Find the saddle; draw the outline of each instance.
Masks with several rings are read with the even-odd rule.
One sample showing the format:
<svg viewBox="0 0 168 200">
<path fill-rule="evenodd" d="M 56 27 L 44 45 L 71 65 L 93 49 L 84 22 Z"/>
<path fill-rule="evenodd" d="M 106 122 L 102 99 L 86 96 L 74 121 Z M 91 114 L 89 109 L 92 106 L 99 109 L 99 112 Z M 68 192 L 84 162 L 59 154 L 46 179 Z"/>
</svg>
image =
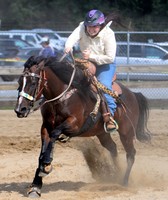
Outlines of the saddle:
<svg viewBox="0 0 168 200">
<path fill-rule="evenodd" d="M 75 62 L 81 69 L 86 70 L 86 75 L 89 76 L 87 75 L 91 76 L 94 76 L 96 72 L 96 65 L 94 63 L 87 60 L 82 59 L 78 58 L 75 58 Z M 113 96 L 115 99 L 115 95 L 118 96 L 122 94 L 122 90 L 118 83 L 116 82 L 117 76 L 116 74 L 115 74 L 112 80 L 112 90 L 114 94 Z M 104 86 L 99 84 L 100 87 L 102 87 L 104 87 L 100 89 L 104 90 L 102 89 L 106 87 Z"/>
</svg>

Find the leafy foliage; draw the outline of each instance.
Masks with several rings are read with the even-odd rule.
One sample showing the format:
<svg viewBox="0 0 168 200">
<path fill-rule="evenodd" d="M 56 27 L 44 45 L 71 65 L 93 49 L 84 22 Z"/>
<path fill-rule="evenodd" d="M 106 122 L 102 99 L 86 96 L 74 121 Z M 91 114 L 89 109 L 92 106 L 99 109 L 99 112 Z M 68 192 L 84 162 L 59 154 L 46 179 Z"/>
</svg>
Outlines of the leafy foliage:
<svg viewBox="0 0 168 200">
<path fill-rule="evenodd" d="M 73 30 L 78 24 L 78 23 L 84 19 L 86 12 L 92 9 L 98 9 L 105 13 L 109 13 L 113 12 L 120 13 L 120 17 L 126 25 L 130 26 L 132 30 L 159 30 L 157 29 L 165 30 L 167 26 L 168 16 L 168 0 L 119 0 L 105 0 L 107 1 L 101 0 L 70 0 L 17 0 L 13 1 L 9 0 L 0 0 L 0 10 L 1 28 L 2 30 L 13 29 L 19 29 L 44 28 L 51 28 L 57 30 Z M 114 25 L 113 29 L 120 30 L 124 30 L 120 27 Z M 156 26 L 158 23 L 158 27 Z"/>
</svg>

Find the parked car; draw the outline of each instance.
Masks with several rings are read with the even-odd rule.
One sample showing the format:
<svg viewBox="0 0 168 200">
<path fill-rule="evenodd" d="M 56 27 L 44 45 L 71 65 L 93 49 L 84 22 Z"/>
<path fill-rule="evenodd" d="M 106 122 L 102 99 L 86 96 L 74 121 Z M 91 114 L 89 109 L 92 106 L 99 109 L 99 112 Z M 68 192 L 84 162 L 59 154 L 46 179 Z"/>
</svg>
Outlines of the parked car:
<svg viewBox="0 0 168 200">
<path fill-rule="evenodd" d="M 11 67 L 9 66 L 16 67 L 23 67 L 23 65 L 29 57 L 35 55 L 33 56 L 37 56 L 39 53 L 41 49 L 42 48 L 38 48 L 30 47 L 29 48 L 17 49 L 18 51 L 9 56 L 9 55 L 5 57 L 0 57 L 0 66 L 7 66 Z"/>
<path fill-rule="evenodd" d="M 15 66 L 20 64 L 20 61 L 23 65 L 23 61 L 24 63 L 29 56 L 30 58 L 29 54 L 32 55 L 37 51 L 37 49 L 26 42 L 18 39 L 0 39 L 0 66 Z M 22 58 L 19 57 L 22 52 Z M 25 58 L 23 58 L 23 54 L 25 54 Z M 40 47 L 38 50 L 40 51 L 41 49 Z M 27 53 L 27 57 L 26 55 Z"/>
<path fill-rule="evenodd" d="M 165 60 L 163 59 L 166 54 L 168 54 L 168 51 L 165 49 L 157 45 L 151 43 L 147 43 L 131 42 L 130 43 L 124 42 L 117 42 L 116 62 L 117 64 L 118 65 L 168 65 L 168 60 Z"/>
<path fill-rule="evenodd" d="M 9 64 L 7 63 L 9 63 L 13 60 L 13 56 L 14 57 L 17 55 L 18 51 L 18 50 L 19 49 L 11 47 L 10 49 L 1 49 L 0 47 L 0 66 L 5 66 Z"/>
<path fill-rule="evenodd" d="M 40 51 L 41 51 L 41 48 L 38 48 L 31 47 L 27 48 L 19 49 L 18 53 L 16 54 L 12 57 L 10 59 L 8 58 L 2 59 L 7 62 L 4 64 L 7 66 L 19 67 L 23 67 L 24 64 L 27 60 L 29 58 L 32 56 L 38 56 Z M 54 49 L 55 51 L 56 56 L 58 53 L 60 56 L 63 55 L 63 52 L 56 49 Z"/>
<path fill-rule="evenodd" d="M 50 42 L 51 46 L 52 46 L 57 49 L 60 50 L 62 50 L 64 48 L 65 42 L 67 38 L 62 37 L 54 31 L 50 29 L 46 29 L 40 28 L 42 29 L 38 28 L 40 29 L 32 29 L 32 31 L 36 33 L 42 38 L 42 37 L 46 37 L 47 36 L 50 40 Z"/>
<path fill-rule="evenodd" d="M 21 49 L 17 55 L 16 55 L 18 60 L 22 60 L 25 61 L 31 56 L 38 56 L 41 50 L 41 48 L 28 48 L 26 49 Z M 55 55 L 59 55 L 57 54 L 62 55 L 63 55 L 63 52 L 56 49 L 54 49 L 55 53 Z"/>
<path fill-rule="evenodd" d="M 14 49 L 12 46 L 11 48 L 7 49 L 9 48 L 0 48 L 0 57 L 3 61 L 3 58 L 10 58 L 14 56 L 18 53 L 18 49 L 14 47 Z"/>
<path fill-rule="evenodd" d="M 156 43 L 153 43 L 167 50 L 168 52 L 168 42 L 160 42 Z"/>
<path fill-rule="evenodd" d="M 27 42 L 28 43 L 34 46 L 35 47 L 41 47 L 40 43 L 41 39 L 41 37 L 37 34 L 36 33 L 31 31 L 32 30 L 24 30 L 14 29 L 16 30 L 12 29 L 14 30 L 4 31 L 0 31 L 0 38 L 7 38 L 7 37 L 15 39 L 20 39 Z"/>
<path fill-rule="evenodd" d="M 9 62 L 13 61 L 13 57 L 14 57 L 18 54 L 19 50 L 20 49 L 32 47 L 29 44 L 21 40 L 15 39 L 0 39 L 0 64 L 1 66 L 8 65 Z"/>
<path fill-rule="evenodd" d="M 33 56 L 38 56 L 40 51 L 41 51 L 41 48 L 33 48 L 35 47 L 31 48 L 21 49 L 20 50 L 17 54 L 16 56 L 17 60 L 20 60 L 24 62 L 30 57 Z"/>
<path fill-rule="evenodd" d="M 0 39 L 0 48 L 12 48 L 10 47 L 23 48 L 32 47 L 32 45 L 28 43 L 27 42 L 20 39 Z"/>
</svg>

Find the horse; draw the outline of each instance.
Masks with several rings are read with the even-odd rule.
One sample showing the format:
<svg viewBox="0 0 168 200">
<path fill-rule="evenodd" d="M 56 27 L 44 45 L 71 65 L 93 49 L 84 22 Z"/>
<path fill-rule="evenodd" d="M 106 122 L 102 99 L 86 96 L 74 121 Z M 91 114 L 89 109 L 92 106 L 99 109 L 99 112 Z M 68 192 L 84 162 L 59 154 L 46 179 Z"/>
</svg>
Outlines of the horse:
<svg viewBox="0 0 168 200">
<path fill-rule="evenodd" d="M 101 145 L 110 152 L 110 155 L 113 161 L 116 162 L 117 156 L 117 145 L 113 140 L 111 134 L 105 131 L 103 119 L 100 106 L 96 106 L 98 111 L 96 115 L 91 115 L 97 103 L 96 97 L 89 79 L 84 72 L 84 70 L 76 66 L 75 62 L 70 58 L 68 56 L 61 59 L 59 56 L 52 58 L 45 58 L 32 56 L 25 62 L 23 71 L 18 80 L 18 96 L 14 110 L 18 118 L 25 118 L 32 112 L 38 109 L 40 109 L 42 117 L 41 134 L 41 148 L 38 165 L 33 181 L 29 188 L 28 195 L 34 197 L 41 196 L 41 190 L 43 183 L 43 178 L 52 171 L 52 164 L 54 147 L 57 141 L 63 139 L 78 137 L 89 137 L 96 136 Z M 149 106 L 147 98 L 140 93 L 135 93 L 122 84 L 118 83 L 122 90 L 120 97 L 125 106 L 120 102 L 117 103 L 117 109 L 113 118 L 117 121 L 119 127 L 118 131 L 121 142 L 126 152 L 127 164 L 122 184 L 127 187 L 130 174 L 135 158 L 136 151 L 134 145 L 134 140 L 136 137 L 139 141 L 144 142 L 150 141 L 150 133 L 147 127 L 147 122 L 149 115 Z M 36 102 L 40 102 L 38 106 L 36 106 Z"/>
</svg>

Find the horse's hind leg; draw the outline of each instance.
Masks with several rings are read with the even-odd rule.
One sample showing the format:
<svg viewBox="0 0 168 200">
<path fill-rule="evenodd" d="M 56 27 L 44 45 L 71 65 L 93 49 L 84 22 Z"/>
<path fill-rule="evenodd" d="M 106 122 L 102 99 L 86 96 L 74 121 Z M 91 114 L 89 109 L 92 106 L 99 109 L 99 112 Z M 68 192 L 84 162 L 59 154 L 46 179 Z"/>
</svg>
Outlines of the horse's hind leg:
<svg viewBox="0 0 168 200">
<path fill-rule="evenodd" d="M 126 186 L 128 185 L 128 182 L 131 170 L 134 163 L 136 151 L 134 147 L 133 141 L 134 137 L 134 135 L 129 132 L 129 134 L 124 135 L 120 135 L 120 138 L 126 152 L 127 164 L 127 166 L 126 171 L 124 176 L 123 185 Z"/>
<path fill-rule="evenodd" d="M 117 148 L 115 143 L 112 139 L 110 134 L 104 133 L 100 135 L 97 135 L 97 137 L 99 140 L 102 146 L 107 149 L 110 153 L 112 157 L 112 158 L 116 158 L 117 156 Z"/>
<path fill-rule="evenodd" d="M 97 135 L 97 137 L 99 140 L 102 146 L 108 150 L 109 151 L 113 161 L 114 166 L 112 167 L 116 170 L 115 171 L 116 176 L 118 173 L 117 173 L 119 170 L 118 162 L 117 157 L 118 156 L 117 147 L 115 143 L 112 139 L 110 134 L 104 133 L 100 135 Z"/>
</svg>

